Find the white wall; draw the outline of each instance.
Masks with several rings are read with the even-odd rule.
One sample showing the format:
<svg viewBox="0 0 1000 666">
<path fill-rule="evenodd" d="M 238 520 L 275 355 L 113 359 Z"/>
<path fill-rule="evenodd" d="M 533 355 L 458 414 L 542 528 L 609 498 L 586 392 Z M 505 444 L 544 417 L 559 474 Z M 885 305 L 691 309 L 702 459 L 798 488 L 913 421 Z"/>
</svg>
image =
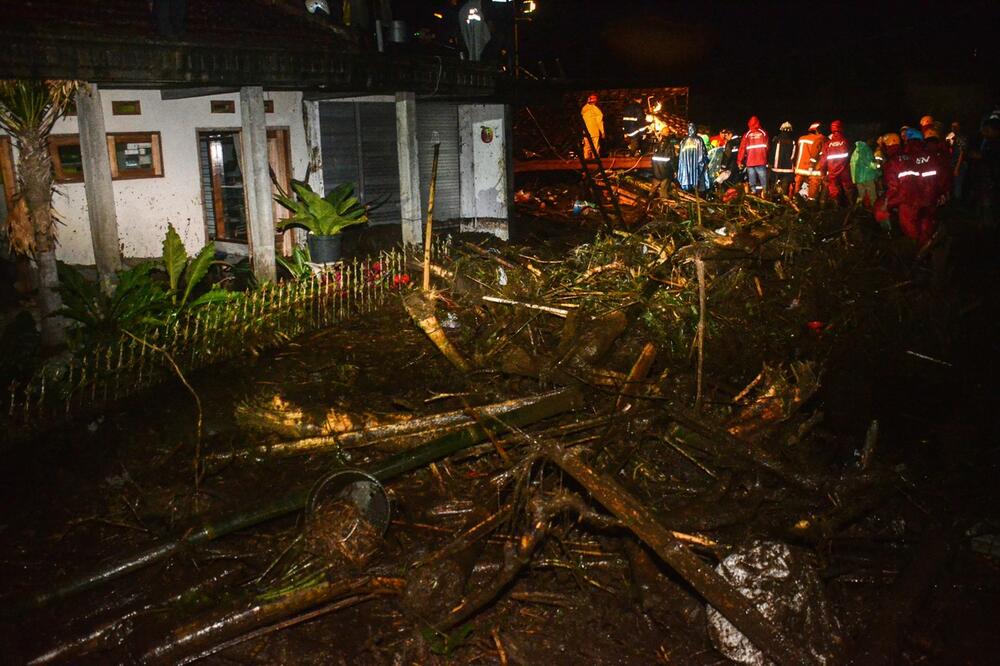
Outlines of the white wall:
<svg viewBox="0 0 1000 666">
<path fill-rule="evenodd" d="M 119 90 L 101 89 L 107 132 L 160 131 L 164 177 L 113 182 L 121 244 L 125 257 L 158 257 L 161 253 L 161 245 L 168 223 L 173 223 L 190 253 L 206 244 L 206 231 L 199 172 L 197 131 L 207 129 L 240 128 L 239 94 L 235 93 L 177 100 L 161 100 L 159 91 Z M 93 264 L 94 256 L 89 227 L 83 183 L 58 184 L 54 206 L 63 224 L 58 227 L 58 258 L 72 264 Z M 296 177 L 304 176 L 309 157 L 304 134 L 301 94 L 296 92 L 265 92 L 265 98 L 274 100 L 274 112 L 266 115 L 268 127 L 289 129 L 292 174 Z M 110 113 L 112 100 L 140 100 L 142 114 L 138 116 L 115 116 Z M 53 130 L 54 134 L 77 134 L 77 117 L 68 117 L 59 121 Z M 211 114 L 210 100 L 234 100 L 235 114 Z"/>
<path fill-rule="evenodd" d="M 508 180 L 506 110 L 503 105 L 493 104 L 459 105 L 460 173 L 462 231 L 480 231 L 494 234 L 504 240 L 508 238 L 509 193 Z M 492 140 L 488 142 L 483 139 L 484 131 L 492 131 Z"/>
</svg>

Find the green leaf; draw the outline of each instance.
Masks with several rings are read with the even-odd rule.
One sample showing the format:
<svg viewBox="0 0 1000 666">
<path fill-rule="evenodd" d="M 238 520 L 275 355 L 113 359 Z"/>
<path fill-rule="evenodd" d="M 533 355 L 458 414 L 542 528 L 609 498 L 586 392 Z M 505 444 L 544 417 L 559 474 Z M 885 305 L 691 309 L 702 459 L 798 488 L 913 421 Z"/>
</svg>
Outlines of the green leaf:
<svg viewBox="0 0 1000 666">
<path fill-rule="evenodd" d="M 175 301 L 181 278 L 188 261 L 188 257 L 182 241 L 179 235 L 170 223 L 163 243 L 163 263 L 168 275 L 171 292 Z"/>
<path fill-rule="evenodd" d="M 227 291 L 215 285 L 213 288 L 201 295 L 189 304 L 189 307 L 193 309 L 203 305 L 227 301 L 232 300 L 240 296 L 236 293 Z"/>
<path fill-rule="evenodd" d="M 185 274 L 185 287 L 183 296 L 180 302 L 182 306 L 188 299 L 194 287 L 202 281 L 206 274 L 214 258 L 215 252 L 214 242 L 209 242 L 188 265 Z"/>
</svg>

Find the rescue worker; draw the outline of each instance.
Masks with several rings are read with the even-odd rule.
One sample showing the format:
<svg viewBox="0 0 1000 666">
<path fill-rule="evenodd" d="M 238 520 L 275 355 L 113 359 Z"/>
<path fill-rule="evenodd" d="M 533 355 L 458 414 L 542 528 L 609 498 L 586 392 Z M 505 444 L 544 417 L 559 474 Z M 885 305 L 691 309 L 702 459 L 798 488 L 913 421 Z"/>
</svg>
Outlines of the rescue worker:
<svg viewBox="0 0 1000 666">
<path fill-rule="evenodd" d="M 968 167 L 967 153 L 968 149 L 968 139 L 961 130 L 960 122 L 952 121 L 950 131 L 945 138 L 950 148 L 953 184 L 952 195 L 957 202 L 962 200 L 964 183 Z"/>
<path fill-rule="evenodd" d="M 725 155 L 725 141 L 719 133 L 709 141 L 711 146 L 708 153 L 707 177 L 710 185 L 720 183 L 728 178 L 728 171 L 723 175 L 723 159 Z"/>
<path fill-rule="evenodd" d="M 935 124 L 934 118 L 930 115 L 926 115 L 920 118 L 919 127 L 922 134 L 925 133 L 928 128 L 932 128 Z"/>
<path fill-rule="evenodd" d="M 768 179 L 768 160 L 769 140 L 766 131 L 761 128 L 759 120 L 755 115 L 748 120 L 748 130 L 743 136 L 739 146 L 737 160 L 739 166 L 746 169 L 749 186 L 752 192 L 759 196 L 766 196 Z"/>
<path fill-rule="evenodd" d="M 603 113 L 597 105 L 599 97 L 595 94 L 590 94 L 585 105 L 581 108 L 581 114 L 586 130 L 590 137 L 590 142 L 585 135 L 583 139 L 583 156 L 585 160 L 597 159 L 600 154 L 600 143 L 605 135 L 604 130 Z M 592 151 L 591 141 L 593 145 Z"/>
<path fill-rule="evenodd" d="M 772 149 L 770 161 L 770 167 L 773 174 L 774 188 L 780 195 L 791 196 L 791 186 L 794 179 L 794 171 L 797 142 L 792 133 L 793 129 L 790 122 L 786 121 L 779 127 L 779 132 L 772 141 Z"/>
<path fill-rule="evenodd" d="M 889 180 L 888 168 L 889 162 L 901 152 L 901 141 L 899 135 L 895 133 L 888 133 L 879 138 L 880 148 L 884 158 L 880 166 L 882 175 L 884 192 L 875 203 L 874 208 L 875 218 L 887 233 L 891 231 L 891 225 L 889 207 L 887 200 L 888 194 L 887 184 Z"/>
<path fill-rule="evenodd" d="M 806 198 L 813 201 L 818 194 L 821 183 L 821 173 L 818 169 L 818 165 L 823 153 L 825 142 L 825 138 L 820 131 L 820 123 L 816 122 L 810 125 L 808 133 L 800 137 L 797 144 L 795 168 L 795 180 L 793 186 L 793 193 L 797 194 L 801 191 L 803 183 L 807 183 L 807 191 Z"/>
<path fill-rule="evenodd" d="M 825 143 L 823 153 L 817 165 L 817 170 L 824 174 L 828 192 L 831 199 L 839 204 L 843 200 L 848 206 L 853 200 L 854 190 L 850 175 L 850 145 L 842 131 L 842 123 L 838 120 L 833 120 L 830 125 L 831 133 Z"/>
<path fill-rule="evenodd" d="M 677 140 L 669 130 L 664 130 L 659 137 L 652 156 L 652 165 L 654 178 L 658 179 L 660 194 L 665 197 L 669 192 L 671 186 L 677 174 Z"/>
<path fill-rule="evenodd" d="M 951 157 L 946 143 L 942 140 L 939 132 L 935 126 L 924 129 L 924 148 L 930 157 L 935 171 L 927 186 L 933 191 L 935 202 L 939 205 L 944 203 L 949 197 L 952 186 L 952 178 Z"/>
<path fill-rule="evenodd" d="M 738 154 L 741 141 L 741 136 L 728 129 L 724 129 L 719 133 L 726 137 L 722 165 L 722 171 L 728 171 L 729 176 L 720 183 L 720 185 L 734 186 L 742 182 L 743 177 L 738 167 Z"/>
<path fill-rule="evenodd" d="M 933 235 L 936 224 L 934 219 L 935 205 L 933 186 L 928 187 L 929 179 L 933 177 L 934 166 L 930 157 L 924 148 L 921 130 L 910 128 L 907 132 L 906 142 L 901 151 L 886 161 L 884 172 L 886 187 L 886 207 L 898 209 L 899 226 L 904 234 L 922 246 L 930 240 Z"/>
<path fill-rule="evenodd" d="M 622 119 L 624 136 L 626 144 L 631 152 L 636 155 L 641 154 L 640 149 L 641 141 L 643 137 L 643 132 L 646 126 L 645 119 L 645 114 L 643 106 L 643 101 L 641 97 L 634 97 L 623 109 Z"/>
<path fill-rule="evenodd" d="M 870 146 L 865 141 L 857 141 L 850 162 L 850 171 L 851 177 L 858 191 L 858 201 L 868 209 L 873 209 L 877 198 L 876 183 L 881 175 Z"/>
<path fill-rule="evenodd" d="M 707 188 L 707 174 L 706 170 L 707 162 L 707 155 L 704 142 L 697 134 L 694 122 L 688 122 L 687 135 L 680 143 L 677 161 L 677 180 L 683 190 L 704 192 Z"/>
</svg>

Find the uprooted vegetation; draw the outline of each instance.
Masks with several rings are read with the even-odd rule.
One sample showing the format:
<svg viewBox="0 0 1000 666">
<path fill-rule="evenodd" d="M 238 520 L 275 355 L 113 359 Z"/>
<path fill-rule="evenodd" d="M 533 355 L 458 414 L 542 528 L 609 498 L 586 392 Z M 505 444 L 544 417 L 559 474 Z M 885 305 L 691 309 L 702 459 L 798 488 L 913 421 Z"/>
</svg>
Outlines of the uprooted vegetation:
<svg viewBox="0 0 1000 666">
<path fill-rule="evenodd" d="M 238 393 L 205 385 L 203 402 L 233 415 L 208 426 L 202 486 L 192 498 L 182 475 L 163 471 L 182 464 L 176 436 L 160 435 L 150 463 L 128 458 L 133 443 L 118 454 L 132 468 L 105 482 L 92 528 L 106 535 L 127 533 L 134 550 L 89 544 L 98 555 L 62 562 L 68 584 L 52 586 L 52 570 L 33 563 L 13 591 L 35 616 L 67 619 L 58 635 L 39 626 L 26 656 L 39 663 L 134 658 L 150 664 L 216 655 L 256 663 L 321 662 L 402 663 L 718 663 L 720 654 L 749 663 L 835 663 L 863 652 L 872 662 L 899 650 L 896 616 L 920 598 L 888 587 L 885 571 L 905 564 L 903 546 L 926 536 L 937 518 L 917 501 L 914 474 L 885 451 L 867 410 L 828 426 L 824 408 L 837 409 L 824 386 L 866 372 L 863 345 L 894 338 L 926 317 L 927 304 L 904 288 L 915 278 L 869 219 L 852 211 L 795 208 L 747 199 L 712 204 L 676 197 L 640 229 L 602 234 L 564 254 L 533 248 L 457 243 L 448 260 L 432 265 L 434 293 L 407 292 L 400 306 L 331 333 L 307 335 L 240 375 L 247 383 Z M 86 538 L 67 528 L 57 539 L 61 553 L 77 551 Z M 932 571 L 943 559 L 931 540 L 917 561 Z M 81 580 L 74 577 L 108 556 L 114 563 Z M 109 417 L 121 433 L 135 425 L 127 414 Z M 10 541 L 28 530 L 18 523 L 3 538 Z"/>
</svg>

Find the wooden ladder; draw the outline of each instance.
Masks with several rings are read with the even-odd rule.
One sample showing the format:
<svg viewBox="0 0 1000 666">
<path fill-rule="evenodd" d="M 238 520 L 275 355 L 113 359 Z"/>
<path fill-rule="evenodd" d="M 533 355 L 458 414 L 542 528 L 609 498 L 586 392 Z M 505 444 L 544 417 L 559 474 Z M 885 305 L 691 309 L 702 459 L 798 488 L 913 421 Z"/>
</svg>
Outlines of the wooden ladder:
<svg viewBox="0 0 1000 666">
<path fill-rule="evenodd" d="M 578 153 L 583 177 L 608 230 L 624 227 L 624 219 L 622 215 L 617 194 L 612 188 L 602 161 L 591 136 L 578 111 L 577 114 L 583 139 L 588 143 L 594 158 L 589 160 L 584 157 L 582 150 Z"/>
</svg>

